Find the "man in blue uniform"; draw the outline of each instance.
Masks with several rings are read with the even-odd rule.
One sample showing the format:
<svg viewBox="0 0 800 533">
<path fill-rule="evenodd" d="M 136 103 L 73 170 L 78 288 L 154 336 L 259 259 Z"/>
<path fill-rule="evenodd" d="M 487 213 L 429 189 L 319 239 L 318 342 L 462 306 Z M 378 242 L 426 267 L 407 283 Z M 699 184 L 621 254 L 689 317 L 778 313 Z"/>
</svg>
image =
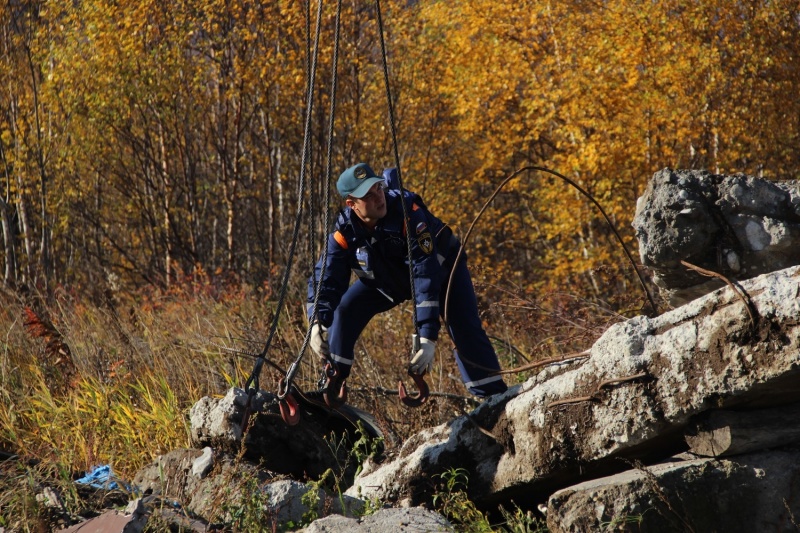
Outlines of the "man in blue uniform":
<svg viewBox="0 0 800 533">
<path fill-rule="evenodd" d="M 408 248 L 401 201 L 405 201 L 410 224 L 414 291 L 419 342 L 408 369 L 419 376 L 432 368 L 445 302 L 451 270 L 455 268 L 449 297 L 447 318 L 450 335 L 456 347 L 456 360 L 465 385 L 472 394 L 483 398 L 508 389 L 500 376 L 493 373 L 500 369 L 496 354 L 481 324 L 474 290 L 463 252 L 457 266 L 453 265 L 460 246 L 449 227 L 429 212 L 419 196 L 408 191 L 400 192 L 399 187 L 387 188 L 386 179 L 377 176 L 367 164 L 360 163 L 343 171 L 337 182 L 337 189 L 347 205 L 339 214 L 333 233 L 327 239 L 327 252 L 317 264 L 308 284 L 308 316 L 312 323 L 310 345 L 317 354 L 333 365 L 342 381 L 348 376 L 354 360 L 354 346 L 359 336 L 373 316 L 411 298 L 411 278 L 408 267 Z M 322 275 L 315 318 L 314 297 L 320 275 Z M 351 270 L 359 278 L 350 285 Z"/>
</svg>

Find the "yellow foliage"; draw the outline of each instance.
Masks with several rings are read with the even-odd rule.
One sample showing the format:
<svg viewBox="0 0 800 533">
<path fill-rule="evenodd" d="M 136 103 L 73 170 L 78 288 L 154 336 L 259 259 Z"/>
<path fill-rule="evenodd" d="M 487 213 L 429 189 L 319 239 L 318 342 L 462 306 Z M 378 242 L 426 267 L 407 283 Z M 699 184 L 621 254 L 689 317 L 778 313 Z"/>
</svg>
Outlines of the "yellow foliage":
<svg viewBox="0 0 800 533">
<path fill-rule="evenodd" d="M 412 38 L 420 48 L 437 46 L 445 65 L 437 72 L 438 80 L 428 85 L 436 94 L 437 105 L 448 107 L 458 122 L 448 141 L 463 142 L 469 151 L 444 166 L 458 167 L 468 161 L 457 181 L 467 190 L 484 180 L 495 183 L 521 166 L 534 164 L 551 167 L 579 183 L 614 215 L 618 227 L 633 245 L 629 227 L 636 200 L 653 172 L 665 166 L 703 168 L 718 172 L 767 172 L 774 176 L 797 174 L 796 162 L 786 165 L 783 137 L 797 138 L 797 121 L 790 126 L 773 112 L 775 102 L 796 109 L 797 103 L 780 95 L 786 84 L 800 81 L 785 70 L 797 48 L 787 37 L 798 34 L 791 1 L 750 6 L 709 2 L 533 2 L 500 3 L 487 0 L 466 3 L 424 2 L 418 8 L 425 30 Z M 527 270 L 533 277 L 544 276 L 549 287 L 565 286 L 573 276 L 611 260 L 630 273 L 616 244 L 598 224 L 599 215 L 585 200 L 560 181 L 541 176 L 527 176 L 509 189 L 524 195 L 524 205 L 505 204 L 490 211 L 481 229 L 489 233 L 500 227 L 505 239 L 530 244 L 513 248 L 539 247 L 548 271 Z M 486 187 L 480 187 L 479 194 L 457 204 L 458 211 L 486 196 Z M 508 226 L 510 212 L 520 214 L 520 225 Z M 503 252 L 497 249 L 493 263 L 499 268 Z M 452 213 L 462 225 L 466 214 Z M 500 270 L 498 279 L 510 273 Z"/>
<path fill-rule="evenodd" d="M 176 2 L 87 0 L 68 3 L 46 0 L 36 15 L 9 4 L 0 8 L 0 20 L 9 28 L 0 73 L 10 84 L 0 99 L 0 134 L 8 200 L 17 211 L 41 205 L 41 215 L 28 217 L 27 243 L 16 243 L 22 267 L 49 263 L 26 255 L 47 254 L 60 281 L 92 282 L 112 269 L 126 284 L 169 284 L 199 264 L 209 272 L 221 268 L 261 285 L 286 259 L 290 222 L 300 204 L 296 187 L 303 161 L 314 181 L 306 194 L 317 218 L 322 211 L 328 134 L 332 135 L 332 174 L 358 160 L 380 168 L 395 165 L 376 13 L 373 6 L 347 2 L 341 15 L 336 102 L 332 101 L 335 4 L 323 4 L 318 55 L 312 49 L 317 4 L 291 1 L 181 0 Z M 547 166 L 575 180 L 606 208 L 629 245 L 635 244 L 630 226 L 636 200 L 652 174 L 665 166 L 794 178 L 800 167 L 796 146 L 800 131 L 796 59 L 800 44 L 796 5 L 788 0 L 751 4 L 683 0 L 614 2 L 465 1 L 382 2 L 391 95 L 404 184 L 424 197 L 430 207 L 463 233 L 497 184 L 516 169 L 529 165 Z M 620 279 L 633 280 L 616 243 L 589 202 L 559 180 L 530 171 L 509 185 L 478 226 L 470 256 L 491 269 L 494 280 L 523 275 L 535 286 L 573 289 L 593 298 L 609 296 L 575 281 L 610 259 Z M 302 152 L 312 57 L 316 67 L 308 158 Z M 318 225 L 304 237 L 317 242 L 322 224 Z M 36 251 L 35 241 L 52 243 L 52 250 Z M 336 114 L 331 133 L 328 113 L 335 102 Z"/>
</svg>

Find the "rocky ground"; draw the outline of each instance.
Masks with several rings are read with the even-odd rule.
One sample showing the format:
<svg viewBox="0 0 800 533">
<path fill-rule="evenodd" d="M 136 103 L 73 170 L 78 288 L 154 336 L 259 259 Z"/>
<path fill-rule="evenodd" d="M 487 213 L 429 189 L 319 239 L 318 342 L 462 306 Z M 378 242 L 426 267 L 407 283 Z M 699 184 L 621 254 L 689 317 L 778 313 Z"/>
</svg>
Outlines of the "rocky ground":
<svg viewBox="0 0 800 533">
<path fill-rule="evenodd" d="M 251 426 L 243 439 L 245 392 L 232 388 L 224 399 L 201 399 L 191 415 L 194 448 L 170 452 L 142 470 L 133 481 L 142 496 L 124 513 L 115 510 L 93 520 L 125 524 L 106 531 L 134 531 L 155 514 L 151 500 L 180 502 L 180 511 L 159 506 L 160 518 L 194 531 L 209 531 L 227 520 L 231 501 L 249 500 L 270 510 L 275 528 L 307 523 L 305 531 L 453 531 L 453 525 L 430 509 L 440 487 L 433 480 L 454 469 L 463 469 L 468 479 L 467 495 L 479 508 L 489 510 L 513 504 L 545 516 L 550 531 L 596 531 L 606 529 L 637 531 L 757 531 L 797 529 L 800 510 L 797 481 L 800 425 L 800 273 L 797 241 L 800 204 L 796 183 L 775 184 L 747 176 L 716 176 L 700 172 L 674 172 L 667 169 L 656 174 L 640 202 L 635 222 L 643 263 L 653 270 L 658 284 L 678 307 L 657 317 L 639 316 L 612 326 L 589 350 L 545 367 L 521 385 L 440 426 L 428 428 L 392 450 L 363 449 L 354 462 L 351 447 L 378 437 L 379 428 L 356 431 L 359 412 L 335 413 L 303 404 L 301 425 L 286 427 L 268 393 L 260 393 Z M 350 445 L 332 450 L 323 436 L 332 433 Z"/>
</svg>

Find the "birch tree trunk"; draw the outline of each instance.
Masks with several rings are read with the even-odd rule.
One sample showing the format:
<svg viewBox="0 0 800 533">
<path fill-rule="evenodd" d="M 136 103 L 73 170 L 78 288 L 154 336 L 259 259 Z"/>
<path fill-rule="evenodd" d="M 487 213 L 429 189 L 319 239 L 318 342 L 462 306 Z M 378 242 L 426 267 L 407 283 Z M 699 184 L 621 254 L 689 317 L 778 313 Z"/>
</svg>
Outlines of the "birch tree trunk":
<svg viewBox="0 0 800 533">
<path fill-rule="evenodd" d="M 2 225 L 4 249 L 5 254 L 4 281 L 5 286 L 16 285 L 16 262 L 15 251 L 13 243 L 13 236 L 12 227 L 10 219 L 10 212 L 8 203 L 4 199 L 0 198 L 0 224 Z"/>
<path fill-rule="evenodd" d="M 169 212 L 170 208 L 170 200 L 169 167 L 167 157 L 163 126 L 160 120 L 158 126 L 162 178 L 163 182 L 163 222 L 165 263 L 164 268 L 164 275 L 165 287 L 169 290 L 171 283 L 172 250 L 170 243 L 171 225 L 171 221 Z"/>
<path fill-rule="evenodd" d="M 34 247 L 32 241 L 31 228 L 29 220 L 28 205 L 24 195 L 20 193 L 18 199 L 17 209 L 19 214 L 21 227 L 23 234 L 23 243 L 26 255 L 25 267 L 23 281 L 30 284 L 34 281 L 34 277 L 31 264 L 34 257 Z M 20 178 L 18 185 L 23 186 Z"/>
</svg>

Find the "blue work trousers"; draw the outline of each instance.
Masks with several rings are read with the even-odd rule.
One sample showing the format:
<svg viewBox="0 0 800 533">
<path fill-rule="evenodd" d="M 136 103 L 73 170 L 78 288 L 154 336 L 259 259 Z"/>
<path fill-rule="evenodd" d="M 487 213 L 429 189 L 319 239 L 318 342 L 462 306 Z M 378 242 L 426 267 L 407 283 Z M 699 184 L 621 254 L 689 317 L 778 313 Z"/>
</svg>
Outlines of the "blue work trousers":
<svg viewBox="0 0 800 533">
<path fill-rule="evenodd" d="M 465 260 L 461 259 L 455 269 L 449 299 L 448 325 L 451 336 L 456 346 L 454 354 L 464 384 L 472 394 L 482 397 L 504 392 L 507 388 L 500 375 L 490 375 L 500 368 L 498 358 L 483 328 L 479 317 L 475 292 Z M 373 316 L 390 309 L 398 304 L 376 289 L 369 287 L 358 280 L 348 288 L 334 314 L 333 322 L 328 332 L 328 337 L 331 357 L 343 377 L 347 377 L 354 361 L 354 349 L 356 341 Z M 444 309 L 446 291 L 446 279 L 440 294 L 440 315 Z"/>
</svg>

